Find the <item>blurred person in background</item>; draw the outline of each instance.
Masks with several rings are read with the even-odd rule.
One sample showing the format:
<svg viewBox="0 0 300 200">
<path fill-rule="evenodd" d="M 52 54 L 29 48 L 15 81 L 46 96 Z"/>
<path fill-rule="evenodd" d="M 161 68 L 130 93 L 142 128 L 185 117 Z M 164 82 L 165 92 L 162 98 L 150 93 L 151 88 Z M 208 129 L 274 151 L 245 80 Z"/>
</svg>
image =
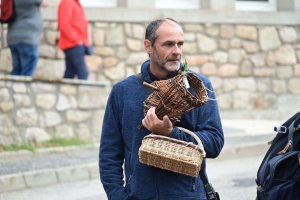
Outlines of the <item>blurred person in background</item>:
<svg viewBox="0 0 300 200">
<path fill-rule="evenodd" d="M 15 6 L 16 18 L 12 22 L 8 23 L 7 42 L 9 48 L 11 52 L 13 69 L 10 75 L 32 76 L 36 68 L 39 55 L 38 51 L 38 47 L 43 29 L 43 20 L 40 11 L 40 7 L 48 7 L 48 0 L 14 0 Z"/>
<path fill-rule="evenodd" d="M 78 0 L 61 0 L 58 9 L 58 27 L 60 35 L 58 43 L 58 47 L 64 51 L 65 55 L 66 70 L 63 78 L 67 78 L 71 79 L 75 78 L 75 75 L 79 79 L 87 80 L 88 76 L 88 70 L 84 58 L 85 54 L 90 54 L 88 51 L 89 44 L 88 35 L 88 22 L 83 8 Z"/>
</svg>

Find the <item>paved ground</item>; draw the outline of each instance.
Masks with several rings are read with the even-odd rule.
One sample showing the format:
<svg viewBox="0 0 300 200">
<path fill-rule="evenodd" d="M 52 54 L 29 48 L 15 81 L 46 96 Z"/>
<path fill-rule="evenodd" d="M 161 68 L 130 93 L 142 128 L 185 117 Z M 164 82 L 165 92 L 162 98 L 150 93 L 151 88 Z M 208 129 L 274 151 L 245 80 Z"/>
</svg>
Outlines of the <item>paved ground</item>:
<svg viewBox="0 0 300 200">
<path fill-rule="evenodd" d="M 26 188 L 32 188 L 40 186 L 60 184 L 59 185 L 65 184 L 69 182 L 84 181 L 92 181 L 99 178 L 97 163 L 98 161 L 98 150 L 99 144 L 82 147 L 75 147 L 44 149 L 40 149 L 34 153 L 27 151 L 23 151 L 12 153 L 0 153 L 0 194 L 5 191 L 20 190 Z M 267 142 L 273 139 L 275 135 L 272 127 L 281 125 L 283 121 L 255 120 L 223 120 L 223 125 L 225 137 L 225 146 L 217 160 L 222 161 L 229 159 L 240 159 L 260 155 L 264 155 L 268 147 Z M 221 167 L 219 170 L 224 171 Z"/>
<path fill-rule="evenodd" d="M 210 181 L 217 192 L 219 193 L 222 200 L 254 200 L 256 193 L 256 186 L 254 181 L 258 167 L 262 159 L 262 155 L 252 157 L 217 160 L 207 160 L 207 171 Z M 70 182 L 30 188 L 0 193 L 0 200 L 107 200 L 104 190 L 98 178 L 94 178 L 94 179 Z"/>
</svg>

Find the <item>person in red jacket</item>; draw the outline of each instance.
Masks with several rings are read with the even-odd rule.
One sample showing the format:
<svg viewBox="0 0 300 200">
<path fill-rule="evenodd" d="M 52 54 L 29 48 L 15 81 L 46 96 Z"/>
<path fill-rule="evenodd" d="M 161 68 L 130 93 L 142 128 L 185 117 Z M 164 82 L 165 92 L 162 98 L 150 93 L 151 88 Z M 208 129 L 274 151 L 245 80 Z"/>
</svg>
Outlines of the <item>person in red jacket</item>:
<svg viewBox="0 0 300 200">
<path fill-rule="evenodd" d="M 64 78 L 75 78 L 75 75 L 79 79 L 87 80 L 88 76 L 88 70 L 85 61 L 84 57 L 89 46 L 88 35 L 88 22 L 83 8 L 78 0 L 61 0 L 58 7 L 58 27 L 60 35 L 58 43 L 58 47 L 64 51 L 65 55 L 66 68 Z"/>
</svg>

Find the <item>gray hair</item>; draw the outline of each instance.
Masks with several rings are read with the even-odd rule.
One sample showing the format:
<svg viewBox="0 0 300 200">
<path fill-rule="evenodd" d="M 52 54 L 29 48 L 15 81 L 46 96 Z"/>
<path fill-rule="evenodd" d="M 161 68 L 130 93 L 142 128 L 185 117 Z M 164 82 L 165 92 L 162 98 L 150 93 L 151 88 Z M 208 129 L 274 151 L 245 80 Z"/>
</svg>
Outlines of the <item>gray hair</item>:
<svg viewBox="0 0 300 200">
<path fill-rule="evenodd" d="M 156 32 L 158 28 L 159 28 L 162 23 L 168 20 L 172 21 L 179 25 L 180 27 L 180 24 L 178 22 L 171 18 L 165 18 L 163 19 L 158 19 L 153 21 L 147 26 L 145 35 L 145 39 L 150 41 L 152 46 L 154 46 L 155 42 L 157 38 L 157 36 Z"/>
</svg>

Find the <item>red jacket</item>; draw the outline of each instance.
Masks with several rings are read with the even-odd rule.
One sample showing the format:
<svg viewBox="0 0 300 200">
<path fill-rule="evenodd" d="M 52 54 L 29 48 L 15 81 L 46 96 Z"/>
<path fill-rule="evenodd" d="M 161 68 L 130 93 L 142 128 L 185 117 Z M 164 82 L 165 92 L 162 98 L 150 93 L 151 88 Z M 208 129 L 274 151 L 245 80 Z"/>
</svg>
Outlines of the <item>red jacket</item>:
<svg viewBox="0 0 300 200">
<path fill-rule="evenodd" d="M 58 47 L 63 50 L 70 48 L 82 43 L 86 46 L 90 45 L 89 44 L 88 37 L 88 22 L 86 18 L 84 10 L 78 0 L 61 0 L 58 9 L 58 26 L 60 34 L 59 38 Z"/>
</svg>

